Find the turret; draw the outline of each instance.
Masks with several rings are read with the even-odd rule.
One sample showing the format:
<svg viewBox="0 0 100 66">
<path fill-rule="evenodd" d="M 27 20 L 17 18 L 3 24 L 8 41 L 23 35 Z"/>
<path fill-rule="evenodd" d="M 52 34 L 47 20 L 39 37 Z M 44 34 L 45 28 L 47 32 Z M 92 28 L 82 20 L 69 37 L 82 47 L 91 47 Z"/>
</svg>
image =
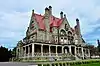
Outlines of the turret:
<svg viewBox="0 0 100 66">
<path fill-rule="evenodd" d="M 34 14 L 34 8 L 32 11 L 32 17 Z"/>
<path fill-rule="evenodd" d="M 78 18 L 76 19 L 77 29 L 78 30 L 77 34 L 81 35 L 80 28 L 79 19 Z"/>
</svg>

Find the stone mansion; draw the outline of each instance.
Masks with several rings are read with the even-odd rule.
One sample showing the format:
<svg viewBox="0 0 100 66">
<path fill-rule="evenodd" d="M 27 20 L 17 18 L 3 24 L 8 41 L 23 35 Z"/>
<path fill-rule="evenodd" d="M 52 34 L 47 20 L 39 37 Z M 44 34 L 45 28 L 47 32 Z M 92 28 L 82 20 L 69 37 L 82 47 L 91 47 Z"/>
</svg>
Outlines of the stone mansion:
<svg viewBox="0 0 100 66">
<path fill-rule="evenodd" d="M 80 29 L 80 25 L 78 17 L 76 20 L 76 26 L 73 28 L 70 26 L 65 14 L 62 13 L 64 12 L 60 12 L 60 18 L 55 17 L 52 13 L 52 7 L 50 6 L 45 8 L 45 13 L 43 15 L 39 14 L 36 14 L 33 9 L 32 12 L 32 14 L 29 26 L 27 29 L 26 33 L 26 37 L 19 41 L 17 45 L 16 55 L 17 55 L 16 57 L 23 60 L 47 60 L 52 61 L 56 59 L 57 60 L 72 60 L 85 59 L 90 58 L 90 51 L 87 44 L 86 43 L 82 37 Z"/>
</svg>

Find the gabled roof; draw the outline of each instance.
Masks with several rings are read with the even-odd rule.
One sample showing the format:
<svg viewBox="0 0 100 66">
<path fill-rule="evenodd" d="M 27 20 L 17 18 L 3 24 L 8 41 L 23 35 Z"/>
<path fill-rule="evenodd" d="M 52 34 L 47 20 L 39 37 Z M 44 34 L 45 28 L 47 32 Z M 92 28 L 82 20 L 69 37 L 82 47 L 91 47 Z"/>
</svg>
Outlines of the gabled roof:
<svg viewBox="0 0 100 66">
<path fill-rule="evenodd" d="M 52 16 L 50 18 L 50 27 L 59 27 L 63 21 L 63 19 L 60 19 L 56 17 Z"/>
<path fill-rule="evenodd" d="M 39 27 L 39 29 L 45 30 L 44 20 L 43 22 L 44 19 L 44 16 L 38 14 L 34 14 L 34 16 Z"/>
<path fill-rule="evenodd" d="M 43 15 L 35 14 L 35 12 L 33 17 L 35 18 L 35 19 L 39 27 L 39 29 L 45 30 L 46 28 L 44 22 L 44 16 Z M 57 27 L 58 28 L 61 24 L 63 21 L 64 20 L 53 16 L 49 16 L 51 17 L 49 18 L 50 20 L 50 24 L 49 22 L 50 26 L 50 27 Z M 49 28 L 51 29 L 53 28 Z"/>
</svg>

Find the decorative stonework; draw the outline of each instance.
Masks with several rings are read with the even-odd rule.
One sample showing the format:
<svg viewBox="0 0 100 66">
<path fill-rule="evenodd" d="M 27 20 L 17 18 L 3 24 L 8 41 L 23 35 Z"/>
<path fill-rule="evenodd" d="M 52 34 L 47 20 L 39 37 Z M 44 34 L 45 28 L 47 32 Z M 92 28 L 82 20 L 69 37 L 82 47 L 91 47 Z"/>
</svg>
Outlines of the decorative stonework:
<svg viewBox="0 0 100 66">
<path fill-rule="evenodd" d="M 86 44 L 87 43 L 83 42 L 83 38 L 81 36 L 80 28 L 79 19 L 76 19 L 76 26 L 74 28 L 70 27 L 70 26 L 66 17 L 66 15 L 63 16 L 63 12 L 60 13 L 61 18 L 56 18 L 58 17 L 53 16 L 52 12 L 52 8 L 50 5 L 50 7 L 45 9 L 45 14 L 43 15 L 38 14 L 34 13 L 34 9 L 32 12 L 32 15 L 29 26 L 26 32 L 26 36 L 23 40 L 18 42 L 17 47 L 17 57 L 19 58 L 23 58 L 25 60 L 43 60 L 43 58 L 46 60 L 51 60 L 53 59 L 60 60 L 77 59 L 84 59 L 88 57 L 90 57 L 90 52 L 88 48 L 87 49 Z"/>
</svg>

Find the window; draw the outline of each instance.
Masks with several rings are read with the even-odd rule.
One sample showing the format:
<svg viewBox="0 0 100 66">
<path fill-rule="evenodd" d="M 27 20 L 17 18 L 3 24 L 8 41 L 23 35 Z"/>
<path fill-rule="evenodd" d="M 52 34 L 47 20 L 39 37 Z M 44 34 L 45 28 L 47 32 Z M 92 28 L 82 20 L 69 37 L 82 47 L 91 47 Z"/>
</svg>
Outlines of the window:
<svg viewBox="0 0 100 66">
<path fill-rule="evenodd" d="M 34 28 L 34 21 L 31 21 L 30 26 L 31 29 Z"/>
<path fill-rule="evenodd" d="M 66 34 L 65 30 L 61 29 L 60 34 L 62 35 L 66 35 Z"/>
<path fill-rule="evenodd" d="M 67 32 L 68 28 L 67 24 L 65 24 L 65 25 L 65 29 Z"/>
<path fill-rule="evenodd" d="M 61 39 L 63 39 L 62 36 Z"/>
<path fill-rule="evenodd" d="M 68 38 L 63 38 L 66 40 Z"/>
</svg>

